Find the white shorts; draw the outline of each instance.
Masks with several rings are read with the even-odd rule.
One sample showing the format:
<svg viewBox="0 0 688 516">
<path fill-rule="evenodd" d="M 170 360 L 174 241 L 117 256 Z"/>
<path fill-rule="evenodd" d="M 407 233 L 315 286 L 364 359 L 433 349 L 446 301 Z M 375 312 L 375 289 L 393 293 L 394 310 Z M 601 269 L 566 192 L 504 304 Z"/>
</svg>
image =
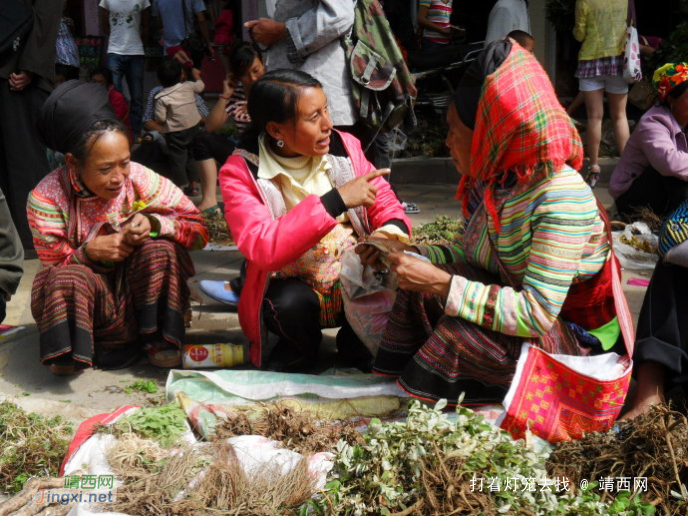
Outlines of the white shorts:
<svg viewBox="0 0 688 516">
<path fill-rule="evenodd" d="M 579 78 L 579 87 L 580 91 L 594 91 L 604 89 L 607 93 L 618 94 L 627 94 L 629 85 L 622 76 L 601 76 L 585 78 Z"/>
</svg>

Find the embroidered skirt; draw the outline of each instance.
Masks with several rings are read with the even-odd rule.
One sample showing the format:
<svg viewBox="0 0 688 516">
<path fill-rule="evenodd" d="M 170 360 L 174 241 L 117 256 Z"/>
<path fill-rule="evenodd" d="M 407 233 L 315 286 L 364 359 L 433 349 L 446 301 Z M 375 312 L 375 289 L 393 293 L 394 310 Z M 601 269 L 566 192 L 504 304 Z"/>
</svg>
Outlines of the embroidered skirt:
<svg viewBox="0 0 688 516">
<path fill-rule="evenodd" d="M 512 380 L 524 338 L 495 332 L 460 318 L 445 315 L 441 300 L 437 296 L 400 290 L 380 345 L 373 369 L 378 374 L 397 377 L 399 386 L 415 397 L 433 401 L 444 398 L 455 405 L 461 393 L 465 393 L 463 403 L 474 404 L 501 402 Z M 558 320 L 548 334 L 533 342 L 547 352 L 574 355 L 588 354 L 564 324 Z M 448 272 L 488 284 L 498 283 L 499 279 L 464 262 L 439 266 Z"/>
<path fill-rule="evenodd" d="M 31 310 L 40 332 L 40 362 L 48 365 L 56 361 L 72 358 L 78 368 L 106 365 L 122 362 L 133 353 L 137 353 L 142 342 L 151 338 L 162 338 L 178 347 L 183 344 L 185 333 L 183 315 L 189 307 L 189 290 L 186 280 L 195 273 L 189 254 L 177 244 L 167 240 L 152 240 L 140 247 L 126 260 L 107 273 L 99 273 L 84 265 L 55 266 L 42 269 L 35 278 L 32 293 Z"/>
</svg>

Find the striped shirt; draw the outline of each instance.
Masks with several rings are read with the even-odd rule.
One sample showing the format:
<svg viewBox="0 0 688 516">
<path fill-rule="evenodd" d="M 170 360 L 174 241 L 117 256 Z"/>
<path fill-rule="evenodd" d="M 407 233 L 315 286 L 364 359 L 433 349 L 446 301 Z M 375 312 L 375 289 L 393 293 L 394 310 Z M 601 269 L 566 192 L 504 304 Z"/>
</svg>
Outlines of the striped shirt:
<svg viewBox="0 0 688 516">
<path fill-rule="evenodd" d="M 510 286 L 506 278 L 501 278 L 508 286 L 488 285 L 459 276 L 453 277 L 445 309 L 447 315 L 460 317 L 497 332 L 524 337 L 538 337 L 547 333 L 558 316 L 572 282 L 588 279 L 601 270 L 609 255 L 609 246 L 594 196 L 579 174 L 568 166 L 562 171 L 535 184 L 523 184 L 497 193 L 504 205 L 500 211 L 501 230 L 497 235 L 493 223 L 488 220 L 484 209 L 479 208 L 467 223 L 463 242 L 453 246 L 420 246 L 419 250 L 437 264 L 464 260 L 497 276 L 503 276 L 493 256 L 495 249 L 505 269 L 517 284 L 516 288 Z"/>
<path fill-rule="evenodd" d="M 232 120 L 238 130 L 242 133 L 247 129 L 250 124 L 250 119 L 237 118 L 236 113 L 237 109 L 242 103 L 245 104 L 247 99 L 241 82 L 238 82 L 233 94 L 228 101 L 225 110 L 227 114 Z"/>
<path fill-rule="evenodd" d="M 445 28 L 450 26 L 450 20 L 452 12 L 452 6 L 453 0 L 419 0 L 419 7 L 428 7 L 427 19 L 439 26 Z M 447 44 L 451 41 L 451 37 L 431 29 L 425 28 L 423 34 L 424 38 L 436 43 L 443 44 Z"/>
</svg>

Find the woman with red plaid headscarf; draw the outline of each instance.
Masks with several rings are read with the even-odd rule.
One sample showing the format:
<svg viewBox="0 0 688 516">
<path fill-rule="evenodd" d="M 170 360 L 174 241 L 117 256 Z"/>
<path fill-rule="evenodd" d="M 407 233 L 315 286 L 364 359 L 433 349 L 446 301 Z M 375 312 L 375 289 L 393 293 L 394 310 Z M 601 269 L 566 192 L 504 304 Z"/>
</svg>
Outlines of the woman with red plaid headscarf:
<svg viewBox="0 0 688 516">
<path fill-rule="evenodd" d="M 443 398 L 456 405 L 462 392 L 464 403 L 501 402 L 515 371 L 522 344 L 527 342 L 553 353 L 584 355 L 611 349 L 622 341 L 620 319 L 627 330 L 628 308 L 617 315 L 612 289 L 612 263 L 607 231 L 593 194 L 576 169 L 582 165 L 582 145 L 577 132 L 558 101 L 548 77 L 535 58 L 511 39 L 491 43 L 463 77 L 448 112 L 449 132 L 446 142 L 461 178 L 458 196 L 463 206 L 465 228 L 459 240 L 447 245 L 419 245 L 411 248 L 395 243 L 396 250 L 420 253 L 430 262 L 397 251 L 386 256 L 399 280 L 400 291 L 381 342 L 373 370 L 379 374 L 397 377 L 400 386 L 414 396 L 431 400 Z M 358 246 L 364 262 L 371 264 L 379 257 L 371 246 Z"/>
</svg>

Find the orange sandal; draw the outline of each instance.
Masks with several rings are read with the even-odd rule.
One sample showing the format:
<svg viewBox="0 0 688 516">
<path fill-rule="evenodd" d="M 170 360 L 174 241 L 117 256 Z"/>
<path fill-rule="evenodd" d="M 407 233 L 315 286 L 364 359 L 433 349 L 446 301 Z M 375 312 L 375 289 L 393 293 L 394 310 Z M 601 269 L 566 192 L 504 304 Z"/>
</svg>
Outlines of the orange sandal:
<svg viewBox="0 0 688 516">
<path fill-rule="evenodd" d="M 49 366 L 51 373 L 57 376 L 70 376 L 81 373 L 84 370 L 76 370 L 75 365 L 73 364 L 56 364 L 54 363 Z"/>
<path fill-rule="evenodd" d="M 145 345 L 144 350 L 148 357 L 148 362 L 152 365 L 162 368 L 171 368 L 180 367 L 182 364 L 182 358 L 180 350 L 172 346 L 174 345 L 165 342 L 156 342 Z"/>
</svg>

